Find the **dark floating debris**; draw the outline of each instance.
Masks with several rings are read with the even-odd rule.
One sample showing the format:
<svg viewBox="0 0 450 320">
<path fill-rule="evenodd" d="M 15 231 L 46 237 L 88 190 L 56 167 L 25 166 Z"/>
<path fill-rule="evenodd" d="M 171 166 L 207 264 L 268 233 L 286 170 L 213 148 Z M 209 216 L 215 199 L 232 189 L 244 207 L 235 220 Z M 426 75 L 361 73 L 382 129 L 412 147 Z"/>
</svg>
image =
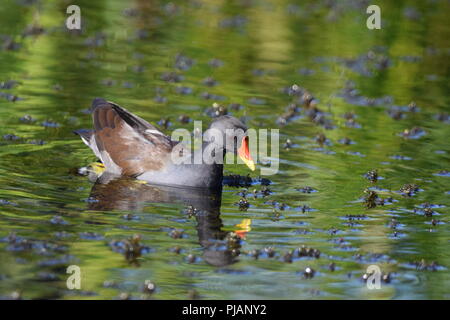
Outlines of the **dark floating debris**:
<svg viewBox="0 0 450 320">
<path fill-rule="evenodd" d="M 24 116 L 19 118 L 20 121 L 24 123 L 32 123 L 36 121 L 36 119 L 35 119 L 31 116 L 27 114 L 25 115 Z"/>
<path fill-rule="evenodd" d="M 447 170 L 441 170 L 438 172 L 433 174 L 436 176 L 446 177 L 450 177 L 450 172 Z"/>
<path fill-rule="evenodd" d="M 30 140 L 29 143 L 35 145 L 41 146 L 47 143 L 47 142 L 41 139 L 33 139 L 35 140 Z"/>
<path fill-rule="evenodd" d="M 377 206 L 383 206 L 383 205 L 392 203 L 395 200 L 391 197 L 385 198 L 380 198 L 376 192 L 372 190 L 368 189 L 367 189 L 363 192 L 366 194 L 363 200 L 364 204 L 365 207 L 369 209 L 374 208 Z"/>
<path fill-rule="evenodd" d="M 218 84 L 216 80 L 215 79 L 211 77 L 208 77 L 202 80 L 202 82 L 203 85 L 210 87 L 216 86 Z"/>
<path fill-rule="evenodd" d="M 405 118 L 406 116 L 404 112 L 398 107 L 397 107 L 393 106 L 395 107 L 391 107 L 387 110 L 387 114 L 393 119 L 396 120 L 400 120 Z"/>
<path fill-rule="evenodd" d="M 6 250 L 11 251 L 17 252 L 22 251 L 30 251 L 32 250 L 36 253 L 42 255 L 51 255 L 57 253 L 62 253 L 67 251 L 67 247 L 65 246 L 47 241 L 28 239 L 19 236 L 15 233 L 10 233 L 9 235 L 1 239 L 0 238 L 0 242 L 8 243 L 7 244 Z"/>
<path fill-rule="evenodd" d="M 437 120 L 445 123 L 450 123 L 450 115 L 448 113 L 444 112 L 440 113 L 438 113 L 435 117 Z"/>
<path fill-rule="evenodd" d="M 228 248 L 231 249 L 239 249 L 241 246 L 241 237 L 235 233 L 234 232 L 230 232 L 226 235 L 225 239 Z"/>
<path fill-rule="evenodd" d="M 21 44 L 21 43 L 14 41 L 14 39 L 12 37 L 8 36 L 3 36 L 2 39 L 3 42 L 1 43 L 0 44 L 1 49 L 8 51 L 14 51 L 20 49 L 22 45 Z"/>
<path fill-rule="evenodd" d="M 197 216 L 199 212 L 194 206 L 190 205 L 185 209 L 184 208 L 183 213 L 187 215 L 188 217 L 189 218 Z"/>
<path fill-rule="evenodd" d="M 18 83 L 18 81 L 12 80 L 6 80 L 8 81 L 0 82 L 0 89 L 11 89 L 15 87 Z"/>
<path fill-rule="evenodd" d="M 172 124 L 170 120 L 170 118 L 163 118 L 161 119 L 157 122 L 159 126 L 160 126 L 164 129 L 168 129 Z"/>
<path fill-rule="evenodd" d="M 213 117 L 211 118 L 217 117 L 228 114 L 228 111 L 226 107 L 220 104 L 215 102 L 216 103 L 213 103 L 211 107 L 206 109 L 205 112 L 208 116 Z"/>
<path fill-rule="evenodd" d="M 302 212 L 302 213 L 311 212 L 309 211 L 313 211 L 316 210 L 312 208 L 307 205 L 303 205 L 299 207 L 298 206 L 298 210 Z"/>
<path fill-rule="evenodd" d="M 293 103 L 291 103 L 286 107 L 286 111 L 281 116 L 280 115 L 276 121 L 277 124 L 281 126 L 285 126 L 286 125 L 291 121 L 299 117 L 300 108 L 297 104 Z"/>
<path fill-rule="evenodd" d="M 297 249 L 297 253 L 298 257 L 313 257 L 317 259 L 320 258 L 321 253 L 320 250 L 312 248 L 307 247 L 303 245 Z"/>
<path fill-rule="evenodd" d="M 135 221 L 140 220 L 140 217 L 131 213 L 127 213 L 127 214 L 122 215 L 122 217 L 124 220 L 131 221 Z"/>
<path fill-rule="evenodd" d="M 256 260 L 258 259 L 261 254 L 261 251 L 258 249 L 253 249 L 255 250 L 251 250 L 249 253 L 249 257 L 250 256 Z"/>
<path fill-rule="evenodd" d="M 189 116 L 185 115 L 181 115 L 178 117 L 178 121 L 181 123 L 186 124 L 190 122 L 191 120 Z"/>
<path fill-rule="evenodd" d="M 292 263 L 293 261 L 293 255 L 294 255 L 293 251 L 290 251 L 286 252 L 283 256 L 283 261 L 287 263 Z"/>
<path fill-rule="evenodd" d="M 355 215 L 349 214 L 345 216 L 345 219 L 349 219 L 347 220 L 352 221 L 356 220 L 357 221 L 361 220 L 365 220 L 369 217 L 366 216 L 368 215 L 362 214 Z"/>
<path fill-rule="evenodd" d="M 355 90 L 355 84 L 352 82 L 348 82 L 346 86 L 338 96 L 343 98 L 346 102 L 353 105 L 362 106 L 369 106 L 390 105 L 393 99 L 389 96 L 385 96 L 380 98 L 371 98 L 362 96 L 356 88 Z"/>
<path fill-rule="evenodd" d="M 186 258 L 187 263 L 192 264 L 196 262 L 197 261 L 197 257 L 193 254 L 189 254 Z"/>
<path fill-rule="evenodd" d="M 161 75 L 161 80 L 168 82 L 180 82 L 184 80 L 184 76 L 181 75 L 175 72 L 166 72 Z"/>
<path fill-rule="evenodd" d="M 153 294 L 155 292 L 156 288 L 155 284 L 149 280 L 145 280 L 145 281 L 142 288 L 142 292 L 146 294 Z"/>
<path fill-rule="evenodd" d="M 7 141 L 16 141 L 22 138 L 20 138 L 20 137 L 13 134 L 5 134 L 4 136 L 3 134 L 3 139 Z"/>
<path fill-rule="evenodd" d="M 442 268 L 434 261 L 430 262 L 428 262 L 424 259 L 422 259 L 422 260 L 410 263 L 410 265 L 414 266 L 418 271 L 437 271 Z"/>
<path fill-rule="evenodd" d="M 292 141 L 289 139 L 288 138 L 284 144 L 283 143 L 283 148 L 287 150 L 289 150 L 293 145 Z"/>
<path fill-rule="evenodd" d="M 56 128 L 60 127 L 60 124 L 56 122 L 50 121 L 45 121 L 41 123 L 42 125 L 43 126 L 49 128 Z"/>
<path fill-rule="evenodd" d="M 377 182 L 378 178 L 378 171 L 375 169 L 369 171 L 363 176 L 367 179 L 372 182 L 372 183 Z"/>
<path fill-rule="evenodd" d="M 309 186 L 304 186 L 306 187 L 297 188 L 296 190 L 303 193 L 313 193 L 318 192 L 317 190 Z"/>
<path fill-rule="evenodd" d="M 175 253 L 175 254 L 179 254 L 183 251 L 181 247 L 179 246 L 175 246 L 171 248 L 170 247 L 169 251 Z"/>
<path fill-rule="evenodd" d="M 345 137 L 337 141 L 341 144 L 348 145 L 355 144 L 355 142 L 349 138 L 347 137 Z"/>
<path fill-rule="evenodd" d="M 276 252 L 274 248 L 272 247 L 265 247 L 267 248 L 263 248 L 265 249 L 263 250 L 265 254 L 266 254 L 268 258 L 273 258 L 275 256 Z"/>
<path fill-rule="evenodd" d="M 158 94 L 158 95 L 155 96 L 153 100 L 158 103 L 165 103 L 169 100 L 167 98 L 163 96 Z"/>
<path fill-rule="evenodd" d="M 134 235 L 134 236 L 124 240 L 112 240 L 109 245 L 113 251 L 123 254 L 125 258 L 128 262 L 136 263 L 138 258 L 143 254 L 150 252 L 150 248 L 141 244 L 141 235 Z"/>
<path fill-rule="evenodd" d="M 173 239 L 177 239 L 184 238 L 185 236 L 184 231 L 182 230 L 174 229 L 169 232 L 169 236 L 173 238 Z"/>
<path fill-rule="evenodd" d="M 51 223 L 55 225 L 66 225 L 70 224 L 61 217 L 61 216 L 56 215 L 50 220 L 50 224 Z"/>
<path fill-rule="evenodd" d="M 9 93 L 1 92 L 0 93 L 0 97 L 2 97 L 8 101 L 13 102 L 21 100 L 23 100 L 23 99 L 15 95 Z"/>
<path fill-rule="evenodd" d="M 414 127 L 410 129 L 406 129 L 402 132 L 399 135 L 405 138 L 410 139 L 418 139 L 426 134 L 426 131 L 423 129 L 419 127 Z"/>
<path fill-rule="evenodd" d="M 195 63 L 195 60 L 192 59 L 186 56 L 179 53 L 179 54 L 176 55 L 175 60 L 175 67 L 180 70 L 184 70 L 183 71 L 190 69 Z"/>
<path fill-rule="evenodd" d="M 246 198 L 241 198 L 238 203 L 239 209 L 241 211 L 247 211 L 250 206 L 250 205 Z"/>
<path fill-rule="evenodd" d="M 303 272 L 303 277 L 307 279 L 312 279 L 314 276 L 316 272 L 313 268 L 309 267 L 306 267 Z"/>
<path fill-rule="evenodd" d="M 344 65 L 353 71 L 361 75 L 369 77 L 373 76 L 377 73 L 383 70 L 388 68 L 391 64 L 390 60 L 387 56 L 380 52 L 376 52 L 371 50 L 366 54 L 361 55 L 354 59 L 345 59 L 342 61 Z"/>
<path fill-rule="evenodd" d="M 400 193 L 404 195 L 409 197 L 413 196 L 420 190 L 418 185 L 414 184 L 406 184 L 402 186 L 399 191 L 400 191 Z"/>
<path fill-rule="evenodd" d="M 392 276 L 391 273 L 382 273 L 381 277 L 381 281 L 387 284 L 388 283 L 392 282 L 391 281 Z M 361 276 L 361 280 L 364 282 L 368 282 L 367 281 L 372 274 L 373 276 L 373 273 L 365 273 Z"/>
<path fill-rule="evenodd" d="M 366 195 L 364 199 L 364 203 L 367 209 L 368 208 L 374 208 L 377 206 L 377 202 L 379 198 L 377 193 L 375 191 L 365 190 Z"/>
<path fill-rule="evenodd" d="M 315 140 L 318 144 L 322 146 L 325 145 L 330 145 L 330 142 L 325 135 L 326 134 L 320 133 L 316 135 Z"/>
</svg>

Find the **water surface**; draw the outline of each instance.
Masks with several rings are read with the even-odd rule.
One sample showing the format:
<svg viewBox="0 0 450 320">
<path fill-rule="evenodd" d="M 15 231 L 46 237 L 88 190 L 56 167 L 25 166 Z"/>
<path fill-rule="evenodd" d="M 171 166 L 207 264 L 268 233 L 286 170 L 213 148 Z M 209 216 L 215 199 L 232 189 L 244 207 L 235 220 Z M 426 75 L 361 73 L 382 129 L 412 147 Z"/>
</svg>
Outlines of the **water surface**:
<svg viewBox="0 0 450 320">
<path fill-rule="evenodd" d="M 0 297 L 90 299 L 140 298 L 171 299 L 449 299 L 449 290 L 449 152 L 449 74 L 450 34 L 448 1 L 379 1 L 382 11 L 382 30 L 366 29 L 366 1 L 291 1 L 286 0 L 186 1 L 77 1 L 82 13 L 83 30 L 79 32 L 65 30 L 66 1 L 3 0 L 0 9 Z M 97 159 L 72 131 L 91 127 L 91 117 L 87 111 L 94 97 L 102 97 L 117 103 L 169 132 L 176 128 L 193 129 L 193 123 L 179 120 L 180 115 L 209 123 L 213 103 L 227 108 L 228 113 L 245 120 L 249 127 L 280 129 L 280 168 L 269 186 L 262 185 L 257 172 L 250 174 L 255 184 L 247 187 L 224 186 L 222 195 L 205 195 L 150 187 L 126 180 L 102 187 L 75 172 Z M 368 290 L 362 278 L 368 266 L 375 264 L 389 277 L 379 290 Z M 66 268 L 73 263 L 82 269 L 82 290 L 68 290 Z M 225 175 L 250 173 L 243 166 L 226 166 Z M 377 169 L 379 179 L 373 183 L 363 175 Z M 153 293 L 141 289 L 147 279 L 156 286 Z M 407 187 L 400 191 L 405 184 L 416 184 L 418 191 L 408 195 Z M 364 203 L 371 190 L 376 192 L 379 200 Z M 245 195 L 250 207 L 237 205 Z M 304 272 L 308 267 L 315 271 L 313 276 Z"/>
</svg>

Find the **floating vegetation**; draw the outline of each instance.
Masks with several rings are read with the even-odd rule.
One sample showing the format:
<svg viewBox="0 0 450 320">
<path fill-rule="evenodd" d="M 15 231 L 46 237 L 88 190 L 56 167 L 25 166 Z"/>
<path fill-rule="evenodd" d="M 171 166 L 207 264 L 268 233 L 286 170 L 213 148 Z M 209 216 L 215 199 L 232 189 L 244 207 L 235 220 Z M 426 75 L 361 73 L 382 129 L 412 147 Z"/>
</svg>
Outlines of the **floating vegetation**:
<svg viewBox="0 0 450 320">
<path fill-rule="evenodd" d="M 419 127 L 414 127 L 410 129 L 405 129 L 404 131 L 400 133 L 400 136 L 410 139 L 417 139 L 425 135 L 426 133 L 427 132 L 423 129 Z"/>
<path fill-rule="evenodd" d="M 125 258 L 128 262 L 137 264 L 137 259 L 142 255 L 150 252 L 150 248 L 146 246 L 141 243 L 141 235 L 135 235 L 131 237 L 123 240 L 114 240 L 110 241 L 109 245 L 113 251 L 123 254 Z"/>
<path fill-rule="evenodd" d="M 366 179 L 367 179 L 372 182 L 372 183 L 377 182 L 378 178 L 379 178 L 378 175 L 378 171 L 376 169 L 368 171 L 365 175 L 364 175 Z"/>
<path fill-rule="evenodd" d="M 283 261 L 286 263 L 291 263 L 293 262 L 293 258 L 294 254 L 293 251 L 290 251 L 286 252 L 283 256 Z"/>
<path fill-rule="evenodd" d="M 265 249 L 263 250 L 265 254 L 266 254 L 268 258 L 272 258 L 275 257 L 276 253 L 275 249 L 272 247 L 265 247 L 267 248 L 263 248 Z"/>
<path fill-rule="evenodd" d="M 448 177 L 450 177 L 450 172 L 447 170 L 441 170 L 436 173 L 434 173 L 435 176 Z"/>
<path fill-rule="evenodd" d="M 60 216 L 57 216 L 57 215 L 53 217 L 50 221 L 51 224 L 58 225 L 68 225 L 69 223 Z"/>
<path fill-rule="evenodd" d="M 419 271 L 437 271 L 440 269 L 442 269 L 442 267 L 438 265 L 435 261 L 428 262 L 424 259 L 419 260 L 421 261 L 416 261 L 408 264 L 412 266 L 413 266 Z"/>
<path fill-rule="evenodd" d="M 174 229 L 169 232 L 169 236 L 174 239 L 179 239 L 185 237 L 184 231 L 182 230 Z"/>
<path fill-rule="evenodd" d="M 246 198 L 241 198 L 238 203 L 239 209 L 241 211 L 247 211 L 247 210 L 250 206 L 250 205 Z"/>
<path fill-rule="evenodd" d="M 355 142 L 349 138 L 348 137 L 344 137 L 344 138 L 338 140 L 339 143 L 345 145 L 349 145 L 357 143 Z"/>
<path fill-rule="evenodd" d="M 296 190 L 303 193 L 313 193 L 317 192 L 317 190 L 309 186 L 304 186 L 306 187 L 297 188 Z"/>
<path fill-rule="evenodd" d="M 303 245 L 297 249 L 297 253 L 298 257 L 313 257 L 317 259 L 320 258 L 321 253 L 320 250 L 312 248 L 307 247 Z"/>
<path fill-rule="evenodd" d="M 366 195 L 364 199 L 364 203 L 365 207 L 369 209 L 371 208 L 375 208 L 378 204 L 380 200 L 378 194 L 374 191 L 373 191 L 366 189 L 365 191 Z"/>
<path fill-rule="evenodd" d="M 212 118 L 217 117 L 228 114 L 228 111 L 226 107 L 218 103 L 214 102 L 210 108 L 206 109 L 205 113 Z"/>
<path fill-rule="evenodd" d="M 381 280 L 382 282 L 387 284 L 391 282 L 392 277 L 391 273 L 382 273 L 381 276 Z M 368 282 L 366 281 L 375 273 L 365 273 L 361 276 L 361 280 L 364 282 Z"/>
<path fill-rule="evenodd" d="M 406 196 L 410 197 L 415 195 L 420 190 L 418 185 L 414 184 L 405 184 L 400 188 L 399 192 L 405 196 Z"/>
<path fill-rule="evenodd" d="M 304 278 L 307 279 L 312 279 L 316 273 L 316 272 L 313 268 L 309 267 L 306 267 L 303 272 L 303 274 L 302 272 Z"/>
</svg>

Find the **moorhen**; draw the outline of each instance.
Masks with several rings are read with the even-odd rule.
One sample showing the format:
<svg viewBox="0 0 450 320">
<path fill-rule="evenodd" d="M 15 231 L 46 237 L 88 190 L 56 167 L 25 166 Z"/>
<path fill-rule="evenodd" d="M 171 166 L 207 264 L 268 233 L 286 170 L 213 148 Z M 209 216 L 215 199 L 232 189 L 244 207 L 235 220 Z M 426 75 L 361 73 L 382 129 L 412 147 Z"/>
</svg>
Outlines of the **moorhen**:
<svg viewBox="0 0 450 320">
<path fill-rule="evenodd" d="M 75 131 L 101 161 L 107 170 L 101 175 L 116 176 L 128 176 L 147 181 L 152 184 L 187 187 L 218 188 L 222 186 L 223 172 L 223 163 L 217 163 L 216 150 L 220 150 L 223 154 L 222 161 L 227 151 L 238 155 L 251 170 L 255 170 L 255 165 L 250 153 L 246 126 L 239 120 L 234 117 L 226 115 L 218 117 L 211 123 L 209 128 L 223 134 L 223 139 L 211 138 L 205 133 L 202 147 L 192 152 L 185 147 L 181 142 L 174 141 L 151 124 L 116 104 L 100 98 L 93 99 L 91 110 L 93 119 L 94 130 L 79 130 Z M 174 161 L 172 150 L 182 161 Z M 205 150 L 211 150 L 211 152 L 202 152 Z M 203 159 L 200 163 L 197 159 Z M 238 132 L 233 134 L 229 132 Z"/>
</svg>

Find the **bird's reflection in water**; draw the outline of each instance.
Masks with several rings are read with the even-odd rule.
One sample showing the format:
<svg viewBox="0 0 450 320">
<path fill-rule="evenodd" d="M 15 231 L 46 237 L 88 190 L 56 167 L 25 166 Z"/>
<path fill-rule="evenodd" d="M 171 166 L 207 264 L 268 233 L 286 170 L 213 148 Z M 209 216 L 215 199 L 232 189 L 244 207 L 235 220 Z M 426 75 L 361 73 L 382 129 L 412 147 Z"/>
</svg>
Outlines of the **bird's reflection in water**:
<svg viewBox="0 0 450 320">
<path fill-rule="evenodd" d="M 196 217 L 197 225 L 197 232 L 200 245 L 204 248 L 203 259 L 209 264 L 216 266 L 225 266 L 234 263 L 239 253 L 239 239 L 237 239 L 227 232 L 221 230 L 223 225 L 220 217 L 220 213 L 222 189 L 216 190 L 211 190 L 162 186 L 155 186 L 131 179 L 117 178 L 108 178 L 102 175 L 102 179 L 98 179 L 92 188 L 90 197 L 96 200 L 89 204 L 89 210 L 103 210 L 108 211 L 115 210 L 135 212 L 143 212 L 143 208 L 149 203 L 177 203 L 186 206 L 186 211 Z"/>
</svg>

